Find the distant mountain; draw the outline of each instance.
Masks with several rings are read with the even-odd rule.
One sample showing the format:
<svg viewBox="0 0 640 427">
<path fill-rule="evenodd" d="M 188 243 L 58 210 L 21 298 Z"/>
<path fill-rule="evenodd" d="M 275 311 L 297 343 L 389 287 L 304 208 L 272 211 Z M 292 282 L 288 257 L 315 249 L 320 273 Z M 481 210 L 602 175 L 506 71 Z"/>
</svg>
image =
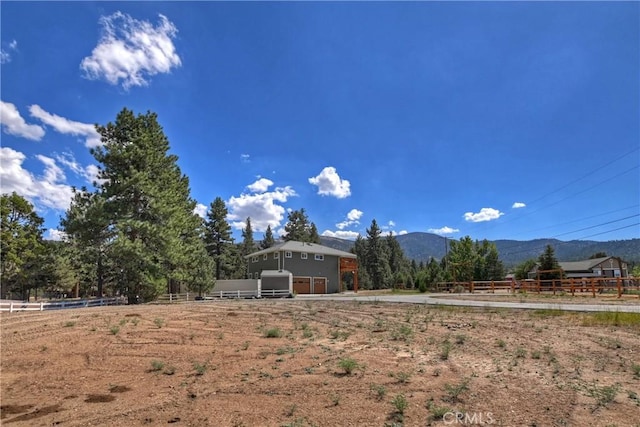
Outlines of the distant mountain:
<svg viewBox="0 0 640 427">
<path fill-rule="evenodd" d="M 505 240 L 494 240 L 502 262 L 508 267 L 513 267 L 529 259 L 537 259 L 549 243 L 554 248 L 556 257 L 560 261 L 574 261 L 586 259 L 598 252 L 603 252 L 610 256 L 617 256 L 630 263 L 640 263 L 640 239 L 634 239 L 602 242 L 582 240 L 562 241 L 555 239 L 538 239 L 527 241 Z M 407 258 L 426 262 L 432 257 L 440 259 L 446 254 L 445 238 L 431 233 L 414 232 L 396 236 L 396 237 Z M 321 237 L 321 244 L 344 251 L 350 251 L 353 246 L 353 241 L 330 237 Z M 449 244 L 452 239 L 448 238 Z"/>
</svg>

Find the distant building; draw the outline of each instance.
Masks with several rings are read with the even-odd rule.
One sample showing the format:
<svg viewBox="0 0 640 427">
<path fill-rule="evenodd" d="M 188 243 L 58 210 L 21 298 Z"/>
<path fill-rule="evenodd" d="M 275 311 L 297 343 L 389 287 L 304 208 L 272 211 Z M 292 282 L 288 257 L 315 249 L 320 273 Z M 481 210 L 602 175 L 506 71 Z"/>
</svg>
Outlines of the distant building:
<svg viewBox="0 0 640 427">
<path fill-rule="evenodd" d="M 294 241 L 287 241 L 266 249 L 255 252 L 245 256 L 248 264 L 248 279 L 259 279 L 264 271 L 290 271 L 293 276 L 293 291 L 298 294 L 314 294 L 337 293 L 345 290 L 341 282 L 341 275 L 345 272 L 352 272 L 357 276 L 357 258 L 355 254 L 342 251 L 318 244 Z"/>
<path fill-rule="evenodd" d="M 628 277 L 628 266 L 626 262 L 617 257 L 609 256 L 599 258 L 570 262 L 559 262 L 560 268 L 564 271 L 566 278 L 589 278 L 593 277 L 600 278 L 605 278 Z M 537 265 L 528 275 L 529 278 L 535 278 L 538 269 Z"/>
</svg>

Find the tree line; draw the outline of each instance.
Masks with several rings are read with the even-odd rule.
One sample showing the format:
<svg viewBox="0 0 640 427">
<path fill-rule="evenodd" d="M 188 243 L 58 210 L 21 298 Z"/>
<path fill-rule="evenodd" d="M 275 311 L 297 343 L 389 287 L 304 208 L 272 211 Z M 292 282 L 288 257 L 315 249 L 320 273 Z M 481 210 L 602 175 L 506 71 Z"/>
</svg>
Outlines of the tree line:
<svg viewBox="0 0 640 427">
<path fill-rule="evenodd" d="M 257 250 L 269 248 L 277 243 L 269 224 L 260 242 L 255 241 L 250 217 L 246 219 L 241 242 L 234 242 L 225 202 L 218 196 L 209 204 L 205 219 L 195 214 L 196 202 L 190 195 L 189 179 L 180 170 L 176 156 L 169 153 L 170 145 L 154 113 L 136 114 L 125 108 L 117 116 L 115 122 L 96 127 L 103 144 L 90 150 L 100 169 L 92 188 L 74 188 L 70 206 L 61 219 L 60 228 L 65 237 L 61 242 L 43 240 L 43 220 L 26 199 L 15 193 L 2 195 L 2 255 L 1 259 L 2 297 L 17 295 L 24 299 L 39 292 L 69 292 L 75 288 L 77 295 L 121 295 L 150 300 L 163 293 L 173 293 L 185 289 L 202 294 L 213 288 L 216 279 L 246 278 L 246 256 Z M 452 242 L 449 253 L 439 261 L 432 259 L 426 264 L 408 260 L 393 234 L 384 235 L 374 218 L 364 237 L 359 235 L 352 250 L 358 256 L 360 288 L 370 289 L 398 287 L 427 289 L 444 280 L 495 280 L 504 278 L 504 268 L 493 243 L 475 242 L 468 237 Z M 289 212 L 281 239 L 321 243 L 317 228 L 303 208 Z M 351 283 L 354 276 L 346 275 L 345 282 Z"/>
</svg>

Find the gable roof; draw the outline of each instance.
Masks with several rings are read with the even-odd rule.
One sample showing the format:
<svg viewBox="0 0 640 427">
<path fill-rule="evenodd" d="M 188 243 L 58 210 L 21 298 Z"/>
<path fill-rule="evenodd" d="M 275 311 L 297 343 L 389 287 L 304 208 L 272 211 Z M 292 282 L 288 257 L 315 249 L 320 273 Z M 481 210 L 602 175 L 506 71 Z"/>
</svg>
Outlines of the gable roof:
<svg viewBox="0 0 640 427">
<path fill-rule="evenodd" d="M 310 253 L 349 258 L 357 258 L 355 254 L 350 253 L 314 243 L 291 241 L 288 241 L 279 243 L 269 248 L 255 252 L 245 256 L 245 258 L 249 258 L 262 255 L 276 252 L 287 251 L 299 253 Z"/>
<path fill-rule="evenodd" d="M 586 260 L 571 262 L 559 262 L 560 267 L 566 272 L 577 271 L 589 271 L 594 268 L 594 267 L 613 257 L 610 256 L 606 256 L 608 257 L 604 257 Z"/>
</svg>

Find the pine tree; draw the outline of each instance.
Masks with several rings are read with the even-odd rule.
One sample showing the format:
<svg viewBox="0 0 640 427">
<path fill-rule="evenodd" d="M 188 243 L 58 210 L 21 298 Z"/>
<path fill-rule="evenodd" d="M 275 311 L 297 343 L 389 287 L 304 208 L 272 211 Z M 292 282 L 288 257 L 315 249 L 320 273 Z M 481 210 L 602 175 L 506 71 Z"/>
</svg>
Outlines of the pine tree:
<svg viewBox="0 0 640 427">
<path fill-rule="evenodd" d="M 133 297 L 138 295 L 144 299 L 151 299 L 176 284 L 195 280 L 193 270 L 196 266 L 207 262 L 203 244 L 200 237 L 202 220 L 193 213 L 196 203 L 191 197 L 188 178 L 182 174 L 177 164 L 177 156 L 169 154 L 169 142 L 157 120 L 157 116 L 150 112 L 136 116 L 130 110 L 124 109 L 118 115 L 115 122 L 96 128 L 101 137 L 102 145 L 91 151 L 100 166 L 99 178 L 101 183 L 93 194 L 80 195 L 72 204 L 71 211 L 77 209 L 77 214 L 72 212 L 63 226 L 71 231 L 71 240 L 79 249 L 91 247 L 91 239 L 82 239 L 81 235 L 89 236 L 101 230 L 108 232 L 108 260 L 111 266 L 111 280 L 117 288 Z M 82 231 L 83 226 L 93 224 L 93 220 L 87 222 L 83 216 L 88 212 L 95 214 L 98 226 L 96 230 Z M 197 280 L 211 281 L 211 276 L 206 274 Z M 98 233 L 98 242 L 104 237 Z M 106 223 L 106 229 L 100 228 Z"/>
<path fill-rule="evenodd" d="M 211 204 L 207 214 L 205 237 L 205 241 L 207 249 L 215 264 L 215 276 L 216 280 L 221 279 L 223 270 L 231 258 L 231 252 L 233 244 L 233 240 L 231 234 L 231 227 L 226 219 L 228 212 L 224 201 L 218 196 Z"/>
<path fill-rule="evenodd" d="M 23 197 L 14 192 L 10 194 L 2 194 L 0 202 L 1 226 L 0 230 L 1 252 L 0 256 L 1 274 L 1 297 L 5 299 L 10 291 L 21 292 L 23 300 L 27 298 L 30 285 L 29 276 L 44 248 L 42 237 L 44 220 L 35 211 L 33 205 Z"/>
<path fill-rule="evenodd" d="M 262 240 L 260 244 L 260 249 L 266 249 L 271 247 L 274 246 L 275 242 L 272 231 L 271 226 L 272 225 L 268 225 Z"/>
<path fill-rule="evenodd" d="M 365 263 L 367 272 L 371 279 L 374 290 L 375 289 L 389 288 L 391 286 L 392 276 L 389 264 L 387 246 L 381 236 L 381 231 L 375 219 L 373 219 L 370 228 L 366 229 L 367 237 L 367 243 Z"/>
<path fill-rule="evenodd" d="M 247 264 L 244 257 L 256 251 L 256 244 L 253 237 L 253 233 L 250 216 L 246 220 L 245 226 L 242 230 L 242 234 L 243 240 L 241 244 L 238 252 L 239 258 L 236 263 L 237 267 L 235 276 L 238 278 L 245 278 L 247 273 Z"/>
<path fill-rule="evenodd" d="M 358 284 L 359 288 L 364 289 L 371 289 L 372 287 L 371 279 L 368 273 L 366 265 L 367 253 L 367 241 L 359 234 L 356 238 L 352 252 L 357 256 L 358 264 Z"/>
<path fill-rule="evenodd" d="M 299 210 L 294 210 L 288 213 L 288 221 L 284 228 L 286 233 L 283 237 L 285 241 L 289 241 L 310 242 L 310 223 L 303 207 Z"/>
<path fill-rule="evenodd" d="M 560 270 L 560 266 L 557 259 L 556 259 L 554 250 L 551 245 L 547 245 L 544 253 L 539 256 L 538 261 L 538 270 L 544 272 L 539 275 L 541 280 L 547 280 L 558 279 L 562 277 Z"/>
<path fill-rule="evenodd" d="M 309 242 L 312 243 L 320 244 L 320 238 L 316 225 L 312 222 L 309 228 Z"/>
</svg>

